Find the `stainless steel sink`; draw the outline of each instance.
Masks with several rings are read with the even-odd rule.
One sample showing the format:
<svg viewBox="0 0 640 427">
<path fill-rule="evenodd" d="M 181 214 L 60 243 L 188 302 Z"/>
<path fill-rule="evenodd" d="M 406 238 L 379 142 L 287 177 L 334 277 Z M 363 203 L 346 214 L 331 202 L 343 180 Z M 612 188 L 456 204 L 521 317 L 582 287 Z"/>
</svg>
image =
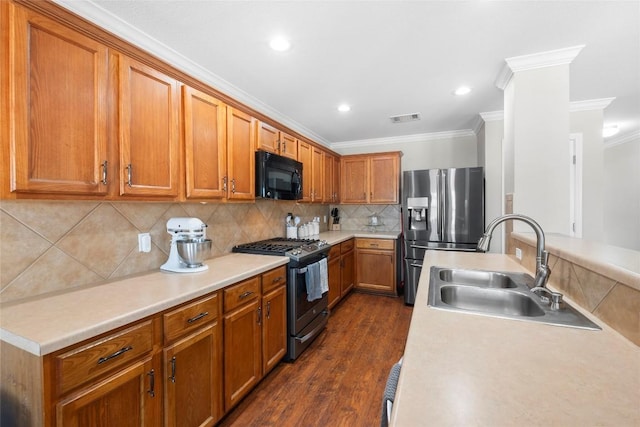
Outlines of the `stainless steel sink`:
<svg viewBox="0 0 640 427">
<path fill-rule="evenodd" d="M 439 278 L 443 281 L 451 283 L 463 283 L 467 284 L 493 288 L 516 288 L 517 286 L 513 279 L 509 276 L 499 272 L 475 270 L 449 269 L 441 269 L 439 272 Z"/>
<path fill-rule="evenodd" d="M 432 267 L 430 273 L 430 284 L 428 305 L 438 309 L 517 320 L 527 321 L 594 330 L 602 329 L 564 301 L 557 310 L 552 308 L 537 295 L 529 291 L 533 287 L 534 279 L 528 274 L 513 272 L 503 272 L 463 269 Z"/>
</svg>

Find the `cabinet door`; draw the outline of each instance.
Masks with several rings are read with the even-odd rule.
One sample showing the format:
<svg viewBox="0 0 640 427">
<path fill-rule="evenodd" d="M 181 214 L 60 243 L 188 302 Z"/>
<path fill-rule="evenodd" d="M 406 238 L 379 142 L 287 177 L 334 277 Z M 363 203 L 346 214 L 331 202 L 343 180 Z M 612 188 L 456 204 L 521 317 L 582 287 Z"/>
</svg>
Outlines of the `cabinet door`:
<svg viewBox="0 0 640 427">
<path fill-rule="evenodd" d="M 120 195 L 169 196 L 178 196 L 179 160 L 179 134 L 178 130 L 179 96 L 177 80 L 121 54 L 120 59 L 120 146 L 121 169 Z"/>
<path fill-rule="evenodd" d="M 303 171 L 302 184 L 303 196 L 301 201 L 305 201 L 310 202 L 312 199 L 312 189 L 313 185 L 312 178 L 312 152 L 311 145 L 305 142 L 298 140 L 298 161 L 303 164 Z"/>
<path fill-rule="evenodd" d="M 334 155 L 333 178 L 332 176 L 333 182 L 333 203 L 340 203 L 340 175 L 341 171 L 340 158 Z"/>
<path fill-rule="evenodd" d="M 334 156 L 330 154 L 325 152 L 323 155 L 324 177 L 323 194 L 323 202 L 328 203 L 333 203 L 335 199 L 334 194 L 333 180 Z"/>
<path fill-rule="evenodd" d="M 263 296 L 262 300 L 262 304 L 264 320 L 262 329 L 263 365 L 263 375 L 265 375 L 279 363 L 286 353 L 287 347 L 287 327 L 286 286 L 280 286 Z"/>
<path fill-rule="evenodd" d="M 395 155 L 380 155 L 378 156 L 372 156 L 370 160 L 370 170 L 369 174 L 370 180 L 370 195 L 369 202 L 374 203 L 397 204 L 399 199 L 399 156 Z"/>
<path fill-rule="evenodd" d="M 231 200 L 251 200 L 255 199 L 255 156 L 254 152 L 255 142 L 255 119 L 249 115 L 233 108 L 227 106 L 227 147 L 228 191 L 227 198 Z"/>
<path fill-rule="evenodd" d="M 293 159 L 297 159 L 298 149 L 298 144 L 296 138 L 283 132 L 280 132 L 280 140 L 281 144 L 280 149 L 280 155 Z"/>
<path fill-rule="evenodd" d="M 226 197 L 226 185 L 224 181 L 226 176 L 226 107 L 222 102 L 209 95 L 187 86 L 183 86 L 183 110 L 185 145 L 186 181 L 186 198 L 197 198 L 220 199 Z"/>
<path fill-rule="evenodd" d="M 257 127 L 256 149 L 260 149 L 266 151 L 278 154 L 280 149 L 280 145 L 279 132 L 276 128 L 266 123 L 262 122 L 258 122 Z"/>
<path fill-rule="evenodd" d="M 352 250 L 342 255 L 341 260 L 341 296 L 344 297 L 354 287 L 355 281 L 355 251 Z"/>
<path fill-rule="evenodd" d="M 368 189 L 368 157 L 343 157 L 341 165 L 341 203 L 366 203 L 368 199 L 367 197 Z"/>
<path fill-rule="evenodd" d="M 312 152 L 312 201 L 321 203 L 323 200 L 324 173 L 323 162 L 323 151 L 313 145 Z"/>
<path fill-rule="evenodd" d="M 261 357 L 262 353 L 261 344 L 261 311 L 260 300 L 255 300 L 225 315 L 224 320 L 224 381 L 225 411 L 229 410 L 247 394 L 261 378 Z"/>
<path fill-rule="evenodd" d="M 68 397 L 56 405 L 56 426 L 61 427 L 75 427 L 92 426 L 101 427 L 120 426 L 125 427 L 156 426 L 160 423 L 159 416 L 161 409 L 161 394 L 156 392 L 159 385 L 159 372 L 153 368 L 152 359 L 148 358 L 122 369 L 112 376 L 96 384 L 91 385 Z"/>
<path fill-rule="evenodd" d="M 13 31 L 10 38 L 12 108 L 10 108 L 12 191 L 79 194 L 106 194 L 109 177 L 105 178 L 102 173 L 111 165 L 107 163 L 108 53 L 106 47 L 53 21 L 13 4 L 14 20 Z"/>
<path fill-rule="evenodd" d="M 329 291 L 328 295 L 329 301 L 329 309 L 333 308 L 339 301 L 342 295 L 341 288 L 341 259 L 339 255 L 330 259 L 328 263 L 328 279 Z"/>
<path fill-rule="evenodd" d="M 356 288 L 363 290 L 395 295 L 395 251 L 364 249 L 356 249 L 357 257 Z"/>
<path fill-rule="evenodd" d="M 222 415 L 222 377 L 220 328 L 217 321 L 180 340 L 164 350 L 164 390 L 166 398 L 165 419 L 165 425 L 169 427 L 178 426 L 212 426 Z"/>
</svg>

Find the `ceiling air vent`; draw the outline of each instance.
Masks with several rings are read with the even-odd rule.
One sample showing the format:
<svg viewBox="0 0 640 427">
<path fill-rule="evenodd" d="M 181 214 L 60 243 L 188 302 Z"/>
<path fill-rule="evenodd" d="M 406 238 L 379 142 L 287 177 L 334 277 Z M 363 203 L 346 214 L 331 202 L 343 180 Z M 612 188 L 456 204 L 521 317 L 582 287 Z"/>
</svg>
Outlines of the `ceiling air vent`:
<svg viewBox="0 0 640 427">
<path fill-rule="evenodd" d="M 412 114 L 408 114 L 393 116 L 391 116 L 390 119 L 392 123 L 402 123 L 414 121 L 417 121 L 421 119 L 420 114 L 421 113 L 410 113 Z"/>
</svg>

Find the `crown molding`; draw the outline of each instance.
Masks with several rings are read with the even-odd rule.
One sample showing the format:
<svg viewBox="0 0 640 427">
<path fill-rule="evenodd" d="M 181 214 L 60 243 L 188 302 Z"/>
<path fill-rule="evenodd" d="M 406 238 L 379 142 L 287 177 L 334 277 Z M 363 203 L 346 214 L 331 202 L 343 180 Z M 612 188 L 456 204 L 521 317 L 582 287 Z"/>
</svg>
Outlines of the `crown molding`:
<svg viewBox="0 0 640 427">
<path fill-rule="evenodd" d="M 575 112 L 595 110 L 602 110 L 609 106 L 616 98 L 612 97 L 610 98 L 606 98 L 578 101 L 570 102 L 569 112 Z"/>
<path fill-rule="evenodd" d="M 332 143 L 330 146 L 331 149 L 342 148 L 350 148 L 371 146 L 392 144 L 415 143 L 421 143 L 434 140 L 467 137 L 471 136 L 475 137 L 476 133 L 470 129 L 441 132 L 418 134 L 394 137 L 346 141 Z"/>
<path fill-rule="evenodd" d="M 618 136 L 609 140 L 604 142 L 604 149 L 610 148 L 634 141 L 640 141 L 640 131 L 636 131 L 634 132 Z"/>
<path fill-rule="evenodd" d="M 506 58 L 502 69 L 496 79 L 495 84 L 499 89 L 504 90 L 515 72 L 523 71 L 553 66 L 570 64 L 585 46 L 584 44 L 576 46 L 549 51 L 532 54 Z"/>
<path fill-rule="evenodd" d="M 155 56 L 161 60 L 225 94 L 250 108 L 260 112 L 272 119 L 305 136 L 316 142 L 329 147 L 330 142 L 294 120 L 237 87 L 196 63 L 187 58 L 171 48 L 114 15 L 91 1 L 52 0 L 57 4 L 143 50 Z"/>
<path fill-rule="evenodd" d="M 479 113 L 479 115 L 484 122 L 488 122 L 495 121 L 504 120 L 504 111 L 500 110 L 500 111 L 483 112 Z"/>
</svg>

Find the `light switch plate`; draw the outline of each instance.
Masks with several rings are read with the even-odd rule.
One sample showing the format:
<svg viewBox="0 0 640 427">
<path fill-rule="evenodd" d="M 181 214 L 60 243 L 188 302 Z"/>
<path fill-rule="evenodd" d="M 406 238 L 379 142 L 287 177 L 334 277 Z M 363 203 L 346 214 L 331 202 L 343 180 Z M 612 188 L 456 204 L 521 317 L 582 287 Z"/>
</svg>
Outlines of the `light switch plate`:
<svg viewBox="0 0 640 427">
<path fill-rule="evenodd" d="M 521 260 L 522 258 L 522 250 L 520 248 L 516 248 L 515 251 L 515 255 L 518 260 Z"/>
<path fill-rule="evenodd" d="M 151 238 L 149 233 L 138 233 L 139 252 L 143 252 L 148 253 L 151 251 Z"/>
</svg>

